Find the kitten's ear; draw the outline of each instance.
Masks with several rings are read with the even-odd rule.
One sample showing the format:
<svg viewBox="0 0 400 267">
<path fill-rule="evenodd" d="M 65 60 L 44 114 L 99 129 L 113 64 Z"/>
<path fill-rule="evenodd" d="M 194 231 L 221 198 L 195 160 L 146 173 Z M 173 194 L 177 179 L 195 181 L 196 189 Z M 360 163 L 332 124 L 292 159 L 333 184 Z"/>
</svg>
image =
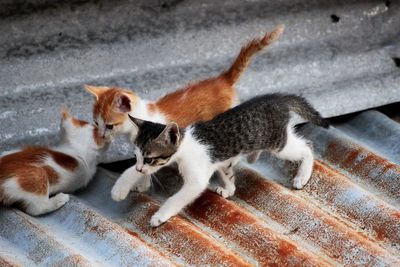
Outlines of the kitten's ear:
<svg viewBox="0 0 400 267">
<path fill-rule="evenodd" d="M 115 111 L 123 113 L 127 113 L 131 111 L 131 101 L 129 97 L 126 94 L 122 93 L 117 93 L 114 98 L 113 103 L 113 107 Z"/>
<path fill-rule="evenodd" d="M 161 142 L 162 142 L 166 145 L 170 144 L 175 145 L 176 145 L 179 143 L 181 135 L 180 134 L 179 125 L 174 122 L 172 122 L 167 125 L 166 126 L 162 133 L 156 138 L 156 141 Z"/>
<path fill-rule="evenodd" d="M 131 115 L 128 114 L 129 118 L 133 124 L 139 128 L 143 125 L 145 121 L 131 116 Z"/>
<path fill-rule="evenodd" d="M 65 136 L 69 131 L 70 127 L 72 123 L 72 117 L 67 106 L 65 105 L 63 105 L 60 110 L 61 116 L 60 128 L 61 130 L 61 136 Z"/>
<path fill-rule="evenodd" d="M 87 91 L 96 97 L 97 100 L 103 93 L 109 89 L 109 87 L 105 87 L 95 86 L 85 84 L 84 87 Z"/>
<path fill-rule="evenodd" d="M 167 126 L 169 129 L 169 137 L 172 144 L 177 145 L 179 143 L 180 139 L 180 132 L 178 124 L 174 122 L 172 122 Z"/>
<path fill-rule="evenodd" d="M 65 119 L 71 118 L 71 115 L 67 106 L 65 105 L 63 105 L 60 110 L 61 116 L 63 120 L 67 120 Z"/>
</svg>

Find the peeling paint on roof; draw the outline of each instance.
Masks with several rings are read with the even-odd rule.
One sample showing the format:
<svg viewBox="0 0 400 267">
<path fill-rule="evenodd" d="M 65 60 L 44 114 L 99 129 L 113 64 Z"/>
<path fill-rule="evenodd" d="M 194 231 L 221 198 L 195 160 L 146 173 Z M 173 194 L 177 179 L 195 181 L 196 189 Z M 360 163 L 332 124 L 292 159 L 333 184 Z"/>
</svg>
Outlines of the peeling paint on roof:
<svg viewBox="0 0 400 267">
<path fill-rule="evenodd" d="M 159 173 L 148 193 L 131 193 L 125 201 L 113 202 L 109 191 L 128 162 L 103 165 L 87 188 L 75 193 L 65 206 L 53 213 L 39 217 L 32 217 L 16 209 L 0 207 L 0 266 L 272 266 L 400 266 L 400 119 L 399 104 L 392 104 L 393 113 L 383 109 L 368 109 L 400 101 L 400 70 L 396 63 L 400 57 L 400 7 L 398 1 L 252 1 L 231 0 L 227 1 L 144 1 L 40 0 L 18 1 L 7 0 L 0 3 L 0 118 L 0 153 L 14 149 L 24 144 L 52 144 L 56 142 L 59 123 L 58 109 L 66 102 L 75 114 L 84 119 L 90 119 L 92 99 L 82 88 L 85 83 L 114 85 L 133 89 L 148 99 L 154 99 L 187 83 L 217 74 L 228 66 L 242 44 L 281 23 L 286 25 L 285 35 L 265 53 L 256 57 L 237 86 L 241 100 L 257 94 L 277 91 L 301 94 L 311 101 L 325 116 L 337 116 L 328 130 L 306 124 L 299 127 L 298 131 L 313 143 L 316 159 L 312 178 L 303 190 L 292 190 L 291 183 L 297 165 L 285 162 L 265 153 L 256 164 L 248 165 L 243 161 L 236 169 L 237 193 L 230 199 L 224 199 L 208 190 L 180 214 L 156 229 L 150 228 L 149 219 L 163 201 L 181 187 L 181 180 L 175 168 L 166 168 Z M 130 159 L 133 148 L 122 139 L 118 139 L 102 161 L 111 162 Z"/>
</svg>

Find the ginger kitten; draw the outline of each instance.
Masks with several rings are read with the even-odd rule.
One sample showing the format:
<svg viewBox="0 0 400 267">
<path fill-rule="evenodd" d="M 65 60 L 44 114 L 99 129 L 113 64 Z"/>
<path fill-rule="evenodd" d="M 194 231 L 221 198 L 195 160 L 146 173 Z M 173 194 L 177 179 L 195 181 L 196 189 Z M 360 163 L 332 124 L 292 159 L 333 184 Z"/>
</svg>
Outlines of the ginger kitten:
<svg viewBox="0 0 400 267">
<path fill-rule="evenodd" d="M 20 203 L 23 209 L 29 214 L 35 216 L 51 212 L 60 208 L 69 200 L 69 195 L 59 192 L 72 192 L 87 185 L 94 175 L 96 171 L 97 157 L 105 145 L 105 141 L 99 133 L 96 127 L 85 122 L 74 118 L 70 115 L 66 108 L 63 108 L 60 133 L 62 142 L 59 145 L 51 148 L 36 146 L 38 147 L 26 147 L 18 151 L 4 154 L 0 159 L 0 203 L 6 205 L 10 205 L 14 203 Z M 55 196 L 49 197 L 54 194 Z"/>
<path fill-rule="evenodd" d="M 106 87 L 101 87 L 86 85 L 85 89 L 96 97 L 96 101 L 93 110 L 93 117 L 99 128 L 106 138 L 112 137 L 115 134 L 121 133 L 130 134 L 133 138 L 136 134 L 128 118 L 128 114 L 135 117 L 151 121 L 163 123 L 173 121 L 184 127 L 196 121 L 206 121 L 231 108 L 237 104 L 237 93 L 233 86 L 236 83 L 254 55 L 269 45 L 280 36 L 284 28 L 281 24 L 271 32 L 266 34 L 262 38 L 252 40 L 242 48 L 238 56 L 230 68 L 222 73 L 218 76 L 197 82 L 171 93 L 166 95 L 155 102 L 151 102 L 141 99 L 138 95 L 131 91 L 126 89 Z"/>
<path fill-rule="evenodd" d="M 131 168 L 125 171 L 117 181 L 112 189 L 112 198 L 117 201 L 125 199 L 131 188 L 140 180 L 143 175 L 149 175 L 170 164 L 176 162 L 185 183 L 176 194 L 169 198 L 151 218 L 151 225 L 156 227 L 178 213 L 187 205 L 198 197 L 207 187 L 212 174 L 218 170 L 224 183 L 224 187 L 216 187 L 214 190 L 223 197 L 228 197 L 233 195 L 235 191 L 235 177 L 230 162 L 234 162 L 240 155 L 255 152 L 267 151 L 282 159 L 301 162 L 293 182 L 293 188 L 301 189 L 311 177 L 313 166 L 313 153 L 306 140 L 298 136 L 293 129 L 292 113 L 296 113 L 305 119 L 319 126 L 328 127 L 329 125 L 311 105 L 303 98 L 295 95 L 279 94 L 268 94 L 253 98 L 221 114 L 209 121 L 197 123 L 185 129 L 180 129 L 176 123 L 161 124 L 130 117 L 137 128 L 138 134 L 134 142 L 136 148 L 135 152 L 137 160 L 135 168 Z"/>
</svg>

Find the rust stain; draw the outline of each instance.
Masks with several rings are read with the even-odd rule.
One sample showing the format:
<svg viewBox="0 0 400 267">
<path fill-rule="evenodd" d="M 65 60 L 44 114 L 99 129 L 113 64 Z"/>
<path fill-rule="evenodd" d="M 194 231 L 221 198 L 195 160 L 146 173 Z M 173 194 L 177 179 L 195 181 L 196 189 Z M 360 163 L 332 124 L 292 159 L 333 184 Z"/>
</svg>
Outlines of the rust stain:
<svg viewBox="0 0 400 267">
<path fill-rule="evenodd" d="M 321 165 L 318 161 L 315 161 L 314 164 L 313 168 L 313 172 L 317 172 L 325 174 L 330 173 L 330 174 L 332 173 L 333 175 L 333 172 L 325 167 L 322 163 Z M 337 173 L 338 175 L 338 172 Z"/>
<path fill-rule="evenodd" d="M 86 210 L 84 211 L 85 223 L 85 228 L 89 230 L 88 231 L 94 232 L 98 237 L 103 238 L 104 236 L 108 231 L 107 226 L 98 222 L 97 221 L 98 215 L 94 212 L 90 210 Z"/>
<path fill-rule="evenodd" d="M 12 262 L 4 258 L 3 259 L 0 255 L 0 266 L 5 267 L 18 267 L 22 266 L 22 265 Z"/>
<path fill-rule="evenodd" d="M 99 237 L 103 237 L 106 234 L 107 230 L 102 227 L 98 225 L 94 225 L 96 226 L 89 227 L 88 230 L 92 232 L 95 232 Z"/>
<path fill-rule="evenodd" d="M 386 233 L 383 231 L 380 230 L 382 229 L 378 229 L 374 232 L 376 232 L 376 239 L 379 241 L 385 240 L 383 239 L 386 237 Z"/>
<path fill-rule="evenodd" d="M 392 169 L 396 169 L 397 167 L 397 165 L 389 163 L 390 164 L 385 164 L 383 167 L 382 174 L 383 174 Z"/>
<path fill-rule="evenodd" d="M 368 229 L 372 231 L 378 241 L 388 240 L 392 243 L 400 244 L 400 235 L 399 212 L 395 212 L 383 202 L 374 199 L 369 196 L 360 196 L 356 202 L 350 206 L 346 206 L 346 203 L 337 203 L 337 199 L 341 199 L 342 194 L 351 190 L 359 190 L 344 176 L 320 162 L 316 161 L 314 165 L 314 174 L 310 181 L 310 185 L 305 188 L 306 191 L 311 194 L 320 198 L 326 204 L 338 210 L 341 214 L 350 219 L 354 223 L 364 229 Z M 368 209 L 371 204 L 377 205 L 376 209 L 372 211 Z M 362 209 L 369 210 L 365 213 L 361 212 Z"/>
<path fill-rule="evenodd" d="M 132 200 L 133 205 L 131 209 L 132 212 L 128 219 L 128 223 L 133 224 L 134 228 L 138 230 L 141 236 L 146 236 L 151 239 L 155 246 L 163 249 L 169 253 L 181 258 L 188 264 L 195 265 L 215 265 L 238 266 L 252 266 L 234 252 L 220 245 L 218 241 L 214 239 L 197 227 L 191 224 L 178 216 L 173 217 L 167 222 L 156 228 L 152 228 L 149 223 L 151 216 L 158 210 L 159 206 L 153 202 L 150 198 L 142 194 L 137 194 Z"/>
<path fill-rule="evenodd" d="M 379 168 L 382 170 L 378 174 L 385 174 L 388 170 L 393 169 L 398 172 L 400 168 L 396 165 L 383 158 L 380 157 L 362 148 L 358 148 L 356 149 L 334 143 L 330 143 L 325 154 L 326 158 L 334 163 L 339 164 L 341 168 L 344 168 L 350 172 L 366 176 L 370 174 L 370 171 Z M 364 157 L 359 157 L 360 155 L 364 155 Z M 357 158 L 361 158 L 360 159 L 356 161 Z"/>
<path fill-rule="evenodd" d="M 396 212 L 392 214 L 394 215 L 393 216 L 400 220 L 400 212 Z"/>
<path fill-rule="evenodd" d="M 346 166 L 352 166 L 357 158 L 360 154 L 360 151 L 356 150 L 355 151 L 351 151 L 347 156 L 343 163 Z"/>
<path fill-rule="evenodd" d="M 188 207 L 187 211 L 193 217 L 220 234 L 225 238 L 237 244 L 246 254 L 250 255 L 256 259 L 260 265 L 267 266 L 274 265 L 283 266 L 291 264 L 297 265 L 324 266 L 328 264 L 314 255 L 306 251 L 300 249 L 290 241 L 283 236 L 266 227 L 255 217 L 231 202 L 210 191 L 206 191 L 201 197 Z"/>
<path fill-rule="evenodd" d="M 278 253 L 280 257 L 285 258 L 286 258 L 293 254 L 298 248 L 294 245 L 290 243 L 286 242 L 280 242 L 278 249 Z"/>
<path fill-rule="evenodd" d="M 236 195 L 245 202 L 262 212 L 276 221 L 290 229 L 298 228 L 297 234 L 307 240 L 317 245 L 329 256 L 344 264 L 353 264 L 357 259 L 370 258 L 369 264 L 375 264 L 379 262 L 377 255 L 384 255 L 388 256 L 387 252 L 378 246 L 372 241 L 357 233 L 356 230 L 350 231 L 348 225 L 343 224 L 324 212 L 301 199 L 295 196 L 296 191 L 291 192 L 282 186 L 267 180 L 251 170 L 243 168 L 237 172 L 237 190 Z M 331 196 L 334 187 L 342 184 L 342 180 L 337 180 L 338 174 L 327 169 L 323 165 L 317 161 L 314 168 L 314 173 L 309 183 L 304 190 L 314 196 L 321 197 L 325 205 L 334 203 L 334 196 Z M 347 248 L 352 247 L 357 250 L 357 257 L 354 257 L 353 252 Z"/>
<path fill-rule="evenodd" d="M 139 234 L 128 229 L 125 229 L 128 234 L 136 238 L 139 238 L 140 240 L 140 238 Z"/>
<path fill-rule="evenodd" d="M 328 161 L 349 172 L 373 184 L 377 189 L 382 190 L 389 195 L 397 199 L 400 199 L 400 167 L 377 155 L 361 147 L 355 148 L 350 144 L 334 141 L 327 146 L 327 150 L 325 151 L 324 156 Z"/>
<path fill-rule="evenodd" d="M 337 145 L 334 143 L 330 143 L 328 146 L 328 150 L 336 150 L 337 149 Z"/>
</svg>

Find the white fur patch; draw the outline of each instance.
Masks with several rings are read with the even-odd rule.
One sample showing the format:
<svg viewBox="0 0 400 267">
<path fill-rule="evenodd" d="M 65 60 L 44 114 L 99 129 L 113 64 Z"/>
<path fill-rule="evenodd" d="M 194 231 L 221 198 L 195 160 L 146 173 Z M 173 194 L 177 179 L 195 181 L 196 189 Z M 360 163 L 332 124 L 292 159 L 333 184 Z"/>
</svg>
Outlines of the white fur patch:
<svg viewBox="0 0 400 267">
<path fill-rule="evenodd" d="M 300 161 L 300 164 L 297 175 L 295 177 L 293 183 L 293 187 L 297 189 L 301 189 L 309 180 L 311 176 L 313 168 L 313 154 L 311 149 L 308 145 L 306 140 L 296 135 L 292 126 L 290 124 L 287 128 L 287 141 L 285 145 L 281 151 L 274 154 L 280 158 L 292 161 Z"/>
</svg>

